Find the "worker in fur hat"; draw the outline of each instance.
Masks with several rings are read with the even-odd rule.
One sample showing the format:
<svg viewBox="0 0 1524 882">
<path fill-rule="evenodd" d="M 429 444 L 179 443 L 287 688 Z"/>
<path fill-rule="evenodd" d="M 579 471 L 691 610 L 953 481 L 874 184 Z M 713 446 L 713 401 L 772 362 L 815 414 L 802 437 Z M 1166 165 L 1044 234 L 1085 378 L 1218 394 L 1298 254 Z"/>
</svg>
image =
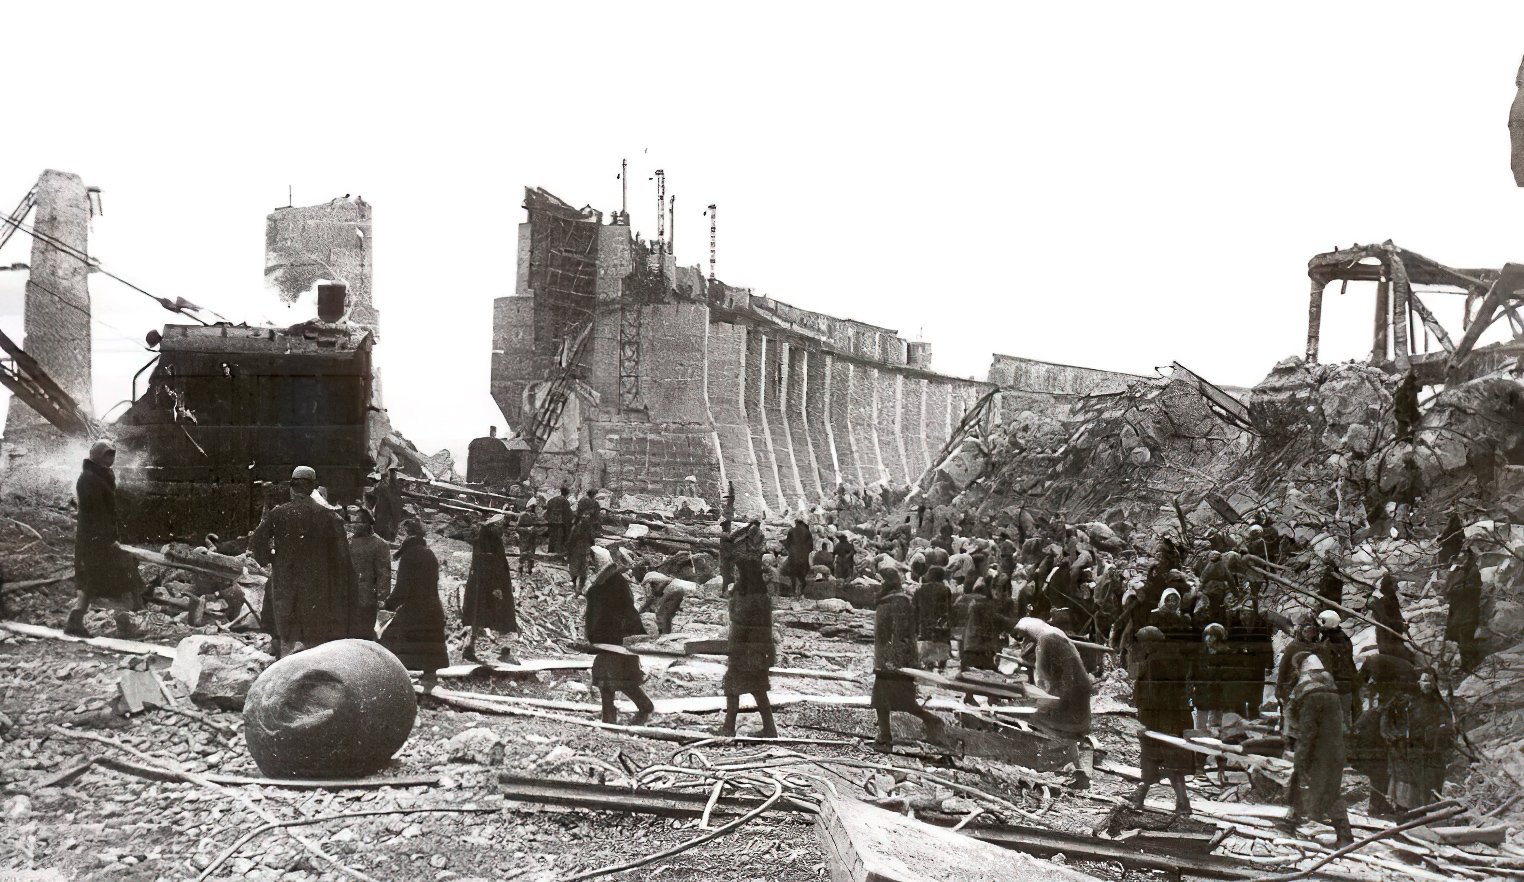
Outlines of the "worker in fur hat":
<svg viewBox="0 0 1524 882">
<path fill-rule="evenodd" d="M 271 509 L 250 536 L 250 551 L 260 564 L 271 567 L 264 621 L 272 634 L 272 653 L 281 656 L 334 640 L 348 638 L 359 631 L 355 621 L 360 610 L 358 576 L 352 565 L 349 541 L 341 518 L 312 495 L 318 484 L 315 470 L 301 465 L 294 470 L 290 484 L 291 501 Z"/>
</svg>

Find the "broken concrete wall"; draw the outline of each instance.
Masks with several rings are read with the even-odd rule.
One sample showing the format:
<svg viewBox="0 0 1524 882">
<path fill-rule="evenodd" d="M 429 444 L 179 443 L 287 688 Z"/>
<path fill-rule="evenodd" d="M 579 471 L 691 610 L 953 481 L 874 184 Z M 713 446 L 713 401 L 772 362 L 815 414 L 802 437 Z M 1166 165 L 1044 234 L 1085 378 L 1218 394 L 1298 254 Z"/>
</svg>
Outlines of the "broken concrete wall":
<svg viewBox="0 0 1524 882">
<path fill-rule="evenodd" d="M 494 302 L 493 329 L 493 346 L 490 387 L 492 397 L 510 426 L 521 429 L 527 422 L 530 415 L 523 410 L 524 394 L 527 386 L 538 378 L 533 372 L 533 298 L 517 296 L 497 298 Z"/>
<path fill-rule="evenodd" d="M 763 334 L 762 394 L 764 425 L 772 443 L 772 450 L 784 508 L 797 510 L 805 506 L 803 486 L 799 477 L 799 469 L 789 425 L 784 412 L 785 374 L 787 364 L 785 340 L 775 335 Z"/>
<path fill-rule="evenodd" d="M 1084 394 L 1125 391 L 1129 384 L 1142 378 L 1135 375 L 1040 361 L 995 353 L 987 379 L 1003 390 L 1060 394 Z"/>
<path fill-rule="evenodd" d="M 79 175 L 48 169 L 38 179 L 33 228 L 41 235 L 33 237 L 30 268 L 24 301 L 24 337 L 19 343 L 39 365 L 85 412 L 93 416 L 91 365 L 91 306 L 88 285 L 89 268 L 82 259 L 44 242 L 43 235 L 79 253 L 87 254 L 91 210 L 86 187 Z M 18 397 L 11 397 L 5 429 L 8 442 L 32 434 L 39 440 L 57 441 L 62 435 Z"/>
<path fill-rule="evenodd" d="M 834 496 L 838 477 L 833 455 L 833 438 L 828 428 L 829 390 L 827 373 L 828 357 L 818 349 L 802 350 L 804 381 L 798 406 L 802 413 L 812 450 L 816 471 L 816 479 L 822 499 Z"/>
<path fill-rule="evenodd" d="M 706 394 L 725 478 L 735 488 L 737 513 L 764 514 L 768 511 L 745 408 L 747 328 L 732 323 L 716 322 L 710 325 L 708 333 Z"/>
<path fill-rule="evenodd" d="M 862 486 L 867 483 L 863 477 L 856 436 L 850 421 L 851 362 L 842 360 L 834 356 L 827 356 L 828 371 L 827 384 L 829 392 L 827 407 L 827 418 L 835 448 L 836 459 L 842 482 L 848 486 Z"/>
<path fill-rule="evenodd" d="M 765 335 L 757 328 L 748 328 L 746 335 L 744 408 L 765 502 L 771 511 L 780 512 L 787 509 L 775 459 L 775 453 L 763 405 Z"/>
<path fill-rule="evenodd" d="M 806 499 L 819 501 L 826 495 L 817 458 L 817 449 L 806 416 L 806 401 L 808 352 L 803 348 L 791 345 L 787 349 L 785 409 L 790 435 L 794 442 L 797 464 Z"/>
<path fill-rule="evenodd" d="M 342 281 L 347 284 L 348 322 L 368 329 L 379 340 L 379 318 L 373 303 L 371 278 L 373 269 L 372 207 L 360 198 L 341 197 L 319 205 L 279 208 L 267 216 L 265 283 L 275 288 L 284 302 L 292 304 L 305 292 L 313 289 L 319 279 Z"/>
<path fill-rule="evenodd" d="M 889 483 L 894 486 L 907 485 L 911 479 L 906 468 L 900 422 L 899 374 L 890 371 L 878 370 L 875 377 L 874 390 L 874 427 Z"/>
<path fill-rule="evenodd" d="M 914 483 L 927 468 L 929 463 L 929 454 L 927 448 L 927 437 L 925 403 L 927 381 L 921 377 L 901 376 L 901 438 L 906 457 L 907 472 L 910 476 L 910 482 Z"/>
</svg>

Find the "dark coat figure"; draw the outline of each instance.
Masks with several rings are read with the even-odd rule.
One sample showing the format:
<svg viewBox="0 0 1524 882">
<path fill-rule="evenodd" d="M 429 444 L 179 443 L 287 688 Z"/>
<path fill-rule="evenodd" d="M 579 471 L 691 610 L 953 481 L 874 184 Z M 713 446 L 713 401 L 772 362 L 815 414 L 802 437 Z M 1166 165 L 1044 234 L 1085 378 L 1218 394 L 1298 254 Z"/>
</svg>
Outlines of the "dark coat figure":
<svg viewBox="0 0 1524 882">
<path fill-rule="evenodd" d="M 1372 707 L 1357 717 L 1349 743 L 1348 757 L 1351 768 L 1367 777 L 1370 791 L 1369 808 L 1372 814 L 1392 814 L 1392 808 L 1388 798 L 1390 778 L 1387 744 L 1381 733 L 1381 719 L 1385 710 L 1381 707 Z"/>
<path fill-rule="evenodd" d="M 734 736 L 740 707 L 740 695 L 753 695 L 762 724 L 759 737 L 778 737 L 768 695 L 771 668 L 776 662 L 776 649 L 773 631 L 772 606 L 759 561 L 749 557 L 738 563 L 738 578 L 729 602 L 730 625 L 726 671 L 722 683 L 723 692 L 726 697 L 726 716 L 719 733 L 723 736 Z"/>
<path fill-rule="evenodd" d="M 1346 765 L 1345 704 L 1331 678 L 1324 671 L 1309 671 L 1304 673 L 1294 693 L 1296 740 L 1293 778 L 1292 818 L 1329 819 L 1341 845 L 1352 841 L 1349 823 L 1341 793 L 1343 771 Z"/>
<path fill-rule="evenodd" d="M 1158 629 L 1146 626 L 1137 635 L 1130 671 L 1134 679 L 1133 696 L 1139 723 L 1147 730 L 1177 737 L 1194 726 L 1190 703 L 1190 681 L 1193 677 L 1191 660 L 1178 645 L 1167 641 Z M 1169 779 L 1175 791 L 1177 811 L 1190 811 L 1185 777 L 1195 773 L 1200 766 L 1198 755 L 1189 750 L 1159 741 L 1140 732 L 1139 738 L 1142 784 L 1133 797 L 1134 808 L 1140 810 L 1153 783 L 1162 779 Z"/>
<path fill-rule="evenodd" d="M 1430 804 L 1438 800 L 1443 785 L 1454 733 L 1449 711 L 1433 687 L 1432 675 L 1424 673 L 1424 687 L 1412 690 L 1387 706 L 1382 715 L 1381 731 L 1389 746 L 1389 763 L 1392 777 L 1390 800 L 1400 812 Z"/>
<path fill-rule="evenodd" d="M 883 752 L 889 750 L 893 740 L 890 720 L 892 711 L 910 713 L 921 719 L 926 728 L 928 739 L 935 742 L 943 741 L 944 723 L 917 703 L 915 682 L 899 670 L 918 667 L 919 661 L 916 640 L 917 627 L 914 603 L 905 592 L 897 570 L 887 568 L 879 571 L 883 582 L 876 605 L 875 618 L 874 682 L 870 702 L 877 714 L 879 733 L 874 748 Z"/>
<path fill-rule="evenodd" d="M 960 665 L 963 670 L 997 670 L 996 658 L 1006 645 L 1005 635 L 1015 626 L 1016 620 L 1004 615 L 1001 604 L 987 593 L 988 589 L 981 586 L 981 590 L 966 596 L 972 597 L 962 640 L 960 644 Z"/>
<path fill-rule="evenodd" d="M 396 553 L 396 585 L 383 608 L 397 613 L 381 634 L 380 643 L 391 652 L 410 670 L 421 670 L 427 675 L 449 664 L 445 633 L 445 617 L 438 591 L 439 565 L 437 558 L 421 534 L 410 533 Z"/>
<path fill-rule="evenodd" d="M 1343 605 L 1344 582 L 1331 565 L 1325 569 L 1318 586 L 1318 595 L 1331 604 Z"/>
<path fill-rule="evenodd" d="M 1418 677 L 1413 662 L 1407 658 L 1399 656 L 1389 656 L 1379 652 L 1362 656 L 1359 668 L 1359 681 L 1365 694 L 1372 696 L 1374 705 L 1383 708 L 1402 697 L 1417 684 Z"/>
<path fill-rule="evenodd" d="M 395 469 L 388 469 L 374 488 L 374 532 L 388 542 L 395 541 L 400 524 L 407 516 L 403 503 Z"/>
<path fill-rule="evenodd" d="M 835 565 L 835 558 L 830 542 L 823 542 L 821 548 L 813 552 L 810 556 L 810 564 L 812 569 L 817 566 L 821 566 L 825 567 L 829 570 L 833 570 Z"/>
<path fill-rule="evenodd" d="M 1014 630 L 1035 644 L 1035 684 L 1054 697 L 1050 699 L 1038 699 L 1037 712 L 1026 719 L 1030 722 L 1061 734 L 1077 738 L 1088 734 L 1091 728 L 1091 698 L 1093 686 L 1079 651 L 1067 635 L 1056 627 L 1032 618 L 1026 618 L 1017 623 Z"/>
<path fill-rule="evenodd" d="M 585 581 L 596 532 L 593 522 L 578 516 L 572 523 L 570 529 L 566 534 L 564 547 L 568 569 L 576 590 L 580 593 Z"/>
<path fill-rule="evenodd" d="M 1452 512 L 1444 532 L 1440 537 L 1438 549 L 1436 553 L 1436 562 L 1442 566 L 1450 566 L 1463 552 L 1465 539 L 1464 527 L 1457 513 Z"/>
<path fill-rule="evenodd" d="M 786 556 L 781 575 L 790 582 L 797 592 L 802 595 L 804 581 L 809 573 L 809 560 L 813 547 L 813 537 L 807 524 L 802 520 L 796 520 L 785 538 L 784 547 Z"/>
<path fill-rule="evenodd" d="M 357 587 L 356 617 L 354 638 L 375 640 L 376 614 L 390 593 L 392 581 L 392 561 L 390 546 L 362 521 L 360 529 L 350 540 L 351 561 L 356 573 Z"/>
<path fill-rule="evenodd" d="M 273 569 L 267 588 L 265 623 L 280 644 L 280 654 L 350 637 L 361 630 L 355 625 L 359 605 L 358 578 L 350 557 L 350 545 L 342 522 L 336 514 L 311 498 L 310 484 L 304 493 L 294 489 L 292 501 L 269 510 L 251 536 L 249 545 L 256 561 Z"/>
<path fill-rule="evenodd" d="M 1319 654 L 1333 679 L 1349 711 L 1346 716 L 1347 721 L 1358 715 L 1360 705 L 1353 643 L 1347 633 L 1335 622 L 1331 628 L 1324 624 L 1319 631 Z M 1323 615 L 1333 615 L 1330 611 Z"/>
<path fill-rule="evenodd" d="M 776 664 L 776 649 L 773 628 L 771 601 L 759 571 L 747 575 L 738 581 L 736 590 L 729 600 L 729 634 L 727 664 L 722 684 L 725 695 L 766 692 L 770 689 L 770 669 Z M 758 570 L 756 563 L 747 563 L 745 569 Z"/>
<path fill-rule="evenodd" d="M 608 564 L 602 568 L 587 591 L 584 625 L 585 638 L 589 644 L 621 645 L 626 637 L 647 634 L 636 608 L 629 581 L 616 565 Z M 638 655 L 597 651 L 591 673 L 592 684 L 599 689 L 603 702 L 603 721 L 613 723 L 617 718 L 614 695 L 616 691 L 623 692 L 636 702 L 638 711 L 632 722 L 638 725 L 645 722 L 654 706 L 641 688 L 643 678 Z"/>
<path fill-rule="evenodd" d="M 949 643 L 951 639 L 951 617 L 952 597 L 951 592 L 938 571 L 935 578 L 928 577 L 915 592 L 914 601 L 918 625 L 918 641 Z"/>
<path fill-rule="evenodd" d="M 1274 666 L 1273 626 L 1269 618 L 1252 603 L 1231 610 L 1228 630 L 1229 642 L 1234 650 L 1235 672 L 1225 697 L 1227 710 L 1249 719 L 1259 717 L 1267 675 Z"/>
<path fill-rule="evenodd" d="M 134 558 L 118 546 L 118 522 L 116 508 L 116 479 L 111 468 L 86 458 L 76 485 L 78 512 L 75 542 L 75 585 L 89 602 L 108 601 L 111 606 L 134 612 L 142 609 L 145 587 Z"/>
<path fill-rule="evenodd" d="M 1292 694 L 1300 678 L 1299 657 L 1309 653 L 1319 654 L 1316 625 L 1303 624 L 1298 627 L 1292 639 L 1284 648 L 1277 669 L 1275 687 L 1275 696 L 1284 716 L 1289 706 Z"/>
<path fill-rule="evenodd" d="M 1368 613 L 1373 621 L 1396 634 L 1390 633 L 1379 626 L 1374 630 L 1379 653 L 1386 656 L 1401 657 L 1413 661 L 1413 652 L 1404 639 L 1408 630 L 1402 611 L 1396 579 L 1390 573 L 1382 578 L 1377 591 L 1372 596 L 1368 605 Z"/>
<path fill-rule="evenodd" d="M 834 574 L 837 579 L 844 580 L 850 580 L 853 576 L 855 565 L 855 548 L 848 537 L 844 534 L 839 534 L 834 545 Z"/>
<path fill-rule="evenodd" d="M 1449 575 L 1446 585 L 1446 594 L 1449 605 L 1445 635 L 1446 640 L 1456 642 L 1460 651 L 1461 667 L 1466 673 L 1473 672 L 1484 656 L 1474 635 L 1480 623 L 1482 588 L 1480 572 L 1474 554 L 1467 550 L 1458 558 Z"/>
<path fill-rule="evenodd" d="M 470 570 L 466 581 L 461 613 L 462 624 L 476 628 L 487 628 L 499 633 L 518 632 L 513 584 L 504 541 L 504 521 L 494 518 L 481 525 L 473 545 Z"/>
<path fill-rule="evenodd" d="M 544 507 L 544 521 L 548 529 L 548 551 L 552 554 L 566 553 L 567 534 L 572 522 L 572 504 L 569 498 L 570 488 L 562 487 L 560 495 L 549 498 Z"/>
<path fill-rule="evenodd" d="M 520 552 L 519 569 L 521 574 L 532 574 L 537 551 L 541 538 L 541 516 L 532 503 L 525 511 L 519 514 L 516 524 L 518 547 Z"/>
<path fill-rule="evenodd" d="M 603 510 L 597 499 L 594 491 L 589 490 L 587 494 L 578 500 L 575 511 L 575 516 L 589 521 L 593 526 L 595 533 L 601 529 Z"/>
<path fill-rule="evenodd" d="M 1412 439 L 1420 417 L 1418 398 L 1419 388 L 1415 373 L 1409 369 L 1393 394 L 1393 414 L 1396 425 L 1397 440 L 1404 441 Z"/>
</svg>

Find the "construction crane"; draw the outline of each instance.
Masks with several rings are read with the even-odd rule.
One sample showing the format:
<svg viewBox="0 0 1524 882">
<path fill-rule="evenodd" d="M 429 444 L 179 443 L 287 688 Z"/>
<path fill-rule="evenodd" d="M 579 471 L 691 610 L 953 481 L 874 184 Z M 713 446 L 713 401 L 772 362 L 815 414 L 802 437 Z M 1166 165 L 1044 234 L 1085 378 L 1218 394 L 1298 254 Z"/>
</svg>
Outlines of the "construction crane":
<svg viewBox="0 0 1524 882">
<path fill-rule="evenodd" d="M 0 249 L 2 249 L 26 218 L 36 203 L 38 189 L 35 184 L 25 195 L 14 211 L 6 218 L 3 226 L 0 230 Z"/>
<path fill-rule="evenodd" d="M 655 175 L 657 194 L 657 238 L 656 249 L 658 254 L 662 253 L 664 249 L 666 233 L 666 222 L 665 172 L 661 169 L 657 169 Z"/>
<path fill-rule="evenodd" d="M 558 425 L 568 400 L 580 358 L 591 336 L 592 321 L 585 321 L 567 338 L 563 345 L 556 375 L 542 393 L 525 440 L 530 450 L 526 469 L 531 467 Z"/>
<path fill-rule="evenodd" d="M 36 360 L 0 331 L 0 350 L 6 354 L 0 361 L 0 383 L 50 423 L 68 436 L 87 438 L 101 435 L 99 424 L 82 409 L 38 364 Z"/>
</svg>

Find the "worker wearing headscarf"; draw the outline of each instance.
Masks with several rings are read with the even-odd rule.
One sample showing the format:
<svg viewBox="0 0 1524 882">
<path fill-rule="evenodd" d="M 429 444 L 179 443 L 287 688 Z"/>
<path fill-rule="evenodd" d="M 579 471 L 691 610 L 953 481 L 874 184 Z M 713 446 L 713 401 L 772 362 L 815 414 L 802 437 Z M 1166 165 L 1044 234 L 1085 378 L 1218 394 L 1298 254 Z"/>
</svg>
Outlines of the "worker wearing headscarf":
<svg viewBox="0 0 1524 882">
<path fill-rule="evenodd" d="M 1199 768 L 1199 756 L 1192 751 L 1148 736 L 1149 731 L 1179 738 L 1192 726 L 1189 687 L 1191 668 L 1188 658 L 1155 627 L 1147 626 L 1137 631 L 1130 671 L 1134 679 L 1133 698 L 1138 711 L 1138 720 L 1145 730 L 1139 734 L 1141 783 L 1131 799 L 1134 809 L 1141 811 L 1148 792 L 1153 784 L 1162 779 L 1170 781 L 1176 796 L 1176 811 L 1185 815 L 1191 812 L 1185 780 Z"/>
<path fill-rule="evenodd" d="M 594 548 L 591 554 L 598 567 L 587 592 L 584 631 L 587 643 L 620 647 L 626 637 L 647 633 L 634 604 L 633 593 L 621 567 L 604 548 Z M 602 718 L 605 723 L 614 723 L 618 719 L 614 693 L 623 692 L 636 704 L 637 712 L 630 722 L 634 725 L 644 725 L 655 706 L 641 688 L 643 676 L 638 655 L 596 649 L 591 675 L 593 685 L 599 689 L 602 702 Z"/>
<path fill-rule="evenodd" d="M 502 515 L 494 515 L 480 525 L 473 545 L 471 561 L 461 611 L 462 624 L 471 627 L 469 641 L 463 653 L 464 660 L 476 662 L 475 647 L 482 629 L 487 628 L 503 635 L 518 633 L 513 583 L 505 546 L 506 518 Z M 513 658 L 510 645 L 502 650 L 502 661 Z"/>
<path fill-rule="evenodd" d="M 729 601 L 729 635 L 727 661 L 722 686 L 726 701 L 726 717 L 719 734 L 730 737 L 736 735 L 736 719 L 740 709 L 740 697 L 744 694 L 752 694 L 762 725 L 759 737 L 775 739 L 778 735 L 769 698 L 771 668 L 776 662 L 776 649 L 772 617 L 772 607 L 759 560 L 748 557 L 737 561 L 737 580 Z"/>
<path fill-rule="evenodd" d="M 78 510 L 75 544 L 75 581 L 79 596 L 65 626 L 65 633 L 73 636 L 90 637 L 83 620 L 91 605 L 114 609 L 118 636 L 133 638 L 142 633 L 130 614 L 143 609 L 146 586 L 139 574 L 136 560 L 118 545 L 119 525 L 116 504 L 115 448 L 108 440 L 94 442 L 75 485 Z"/>
<path fill-rule="evenodd" d="M 1016 633 L 1035 645 L 1034 672 L 1037 686 L 1052 697 L 1038 699 L 1035 713 L 1025 719 L 1032 725 L 1068 742 L 1065 749 L 1076 769 L 1076 786 L 1089 786 L 1089 771 L 1082 759 L 1090 754 L 1080 751 L 1080 741 L 1089 734 L 1091 727 L 1091 699 L 1093 686 L 1080 653 L 1068 636 L 1058 628 L 1034 618 L 1021 619 L 1015 626 Z"/>
<path fill-rule="evenodd" d="M 876 751 L 889 752 L 893 743 L 891 716 L 893 712 L 911 713 L 923 722 L 929 742 L 940 743 L 945 740 L 945 723 L 917 702 L 915 681 L 900 671 L 918 667 L 915 607 L 905 591 L 897 568 L 886 566 L 878 571 L 882 581 L 876 604 L 874 634 L 874 680 L 871 699 L 878 721 L 878 736 L 873 746 Z"/>
<path fill-rule="evenodd" d="M 439 593 L 439 565 L 437 557 L 427 545 L 423 523 L 416 519 L 407 519 L 402 525 L 403 542 L 397 551 L 396 585 L 383 608 L 396 612 L 380 637 L 381 645 L 391 651 L 408 669 L 422 671 L 421 684 L 425 693 L 431 693 L 436 683 L 436 670 L 450 665 L 445 635 L 446 621 Z"/>
</svg>

